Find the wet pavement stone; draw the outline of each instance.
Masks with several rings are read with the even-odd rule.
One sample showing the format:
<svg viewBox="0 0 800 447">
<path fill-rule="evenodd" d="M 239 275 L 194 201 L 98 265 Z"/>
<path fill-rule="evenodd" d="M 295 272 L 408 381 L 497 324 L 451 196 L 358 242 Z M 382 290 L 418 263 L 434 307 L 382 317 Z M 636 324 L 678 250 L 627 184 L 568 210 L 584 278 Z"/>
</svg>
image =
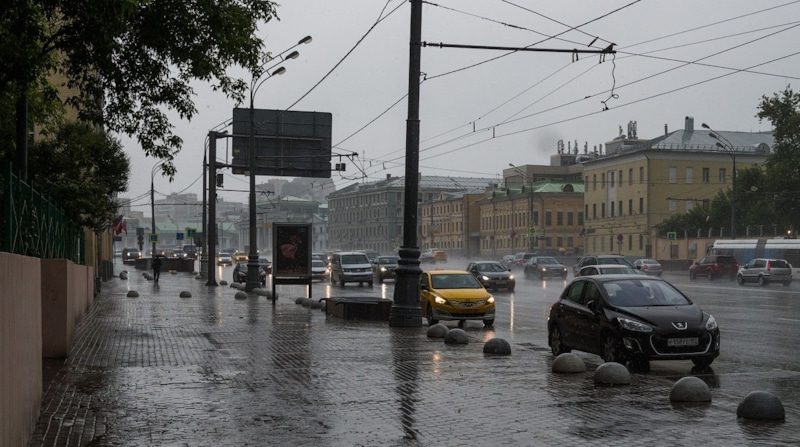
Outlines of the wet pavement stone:
<svg viewBox="0 0 800 447">
<path fill-rule="evenodd" d="M 466 327 L 469 345 L 449 346 L 426 336 L 427 328 L 389 328 L 386 322 L 347 321 L 295 303 L 291 287 L 282 289 L 276 302 L 254 294 L 237 301 L 235 289 L 224 287 L 209 288 L 189 274 L 164 277 L 158 286 L 136 274 L 127 280 L 113 279 L 105 283 L 92 308 L 79 320 L 69 358 L 46 362 L 44 393 L 40 417 L 28 446 L 427 446 L 473 445 L 558 446 L 793 445 L 800 439 L 797 402 L 786 402 L 786 422 L 749 424 L 737 421 L 736 408 L 742 397 L 741 376 L 722 379 L 726 386 L 712 385 L 713 403 L 681 407 L 670 402 L 669 393 L 676 378 L 633 373 L 629 387 L 596 387 L 592 379 L 596 364 L 589 364 L 586 373 L 562 375 L 551 372 L 553 358 L 546 346 L 510 339 L 513 356 L 484 356 L 482 346 L 496 334 L 477 327 Z M 191 291 L 192 299 L 180 299 L 180 291 Z M 129 290 L 139 291 L 138 299 L 126 298 Z"/>
</svg>

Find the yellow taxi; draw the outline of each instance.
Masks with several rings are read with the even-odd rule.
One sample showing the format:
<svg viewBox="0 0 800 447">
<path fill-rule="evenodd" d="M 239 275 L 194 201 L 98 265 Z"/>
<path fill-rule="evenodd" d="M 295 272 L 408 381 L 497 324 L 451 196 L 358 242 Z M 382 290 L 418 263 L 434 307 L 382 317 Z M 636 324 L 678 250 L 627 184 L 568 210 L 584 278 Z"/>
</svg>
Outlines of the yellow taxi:
<svg viewBox="0 0 800 447">
<path fill-rule="evenodd" d="M 442 320 L 455 320 L 459 322 L 459 326 L 463 326 L 463 322 L 467 320 L 482 320 L 485 326 L 492 326 L 495 318 L 495 299 L 472 274 L 466 271 L 452 270 L 433 270 L 431 271 L 423 271 L 420 277 L 420 305 L 429 325 L 435 324 Z"/>
<path fill-rule="evenodd" d="M 248 254 L 244 252 L 238 250 L 233 253 L 232 258 L 233 262 L 240 262 L 244 261 L 244 262 L 248 261 Z"/>
</svg>

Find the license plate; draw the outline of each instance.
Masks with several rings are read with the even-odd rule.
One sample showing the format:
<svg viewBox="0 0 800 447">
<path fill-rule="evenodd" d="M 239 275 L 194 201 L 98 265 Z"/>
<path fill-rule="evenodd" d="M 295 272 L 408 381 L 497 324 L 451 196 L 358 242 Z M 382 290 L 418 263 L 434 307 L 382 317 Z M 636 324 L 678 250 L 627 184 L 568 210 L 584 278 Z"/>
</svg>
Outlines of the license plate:
<svg viewBox="0 0 800 447">
<path fill-rule="evenodd" d="M 667 345 L 671 347 L 696 346 L 699 344 L 699 340 L 696 336 L 692 338 L 673 338 L 667 340 Z"/>
</svg>

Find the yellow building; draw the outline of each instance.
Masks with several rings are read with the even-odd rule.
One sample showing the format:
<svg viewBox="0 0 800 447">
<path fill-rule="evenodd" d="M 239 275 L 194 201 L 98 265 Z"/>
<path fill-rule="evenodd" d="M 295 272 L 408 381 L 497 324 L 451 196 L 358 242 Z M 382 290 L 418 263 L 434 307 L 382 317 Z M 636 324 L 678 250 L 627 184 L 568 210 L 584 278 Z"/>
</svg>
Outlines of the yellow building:
<svg viewBox="0 0 800 447">
<path fill-rule="evenodd" d="M 675 259 L 672 253 L 655 253 L 653 248 L 659 229 L 658 225 L 668 217 L 677 213 L 684 213 L 696 206 L 705 206 L 719 191 L 731 188 L 734 163 L 737 170 L 764 163 L 774 143 L 772 133 L 716 132 L 717 138 L 712 137 L 707 129 L 694 129 L 694 118 L 686 117 L 685 128 L 648 141 L 636 140 L 636 144 L 622 144 L 630 140 L 621 137 L 607 144 L 606 152 L 583 162 L 585 231 L 585 251 L 592 254 L 617 253 L 632 257 L 650 257 L 658 259 Z"/>
<path fill-rule="evenodd" d="M 517 188 L 506 188 L 493 191 L 485 198 L 478 202 L 480 207 L 480 254 L 486 258 L 497 258 L 507 254 L 524 251 L 557 254 L 574 255 L 582 252 L 583 242 L 579 234 L 583 226 L 584 213 L 583 206 L 584 185 L 576 181 L 540 181 Z"/>
</svg>

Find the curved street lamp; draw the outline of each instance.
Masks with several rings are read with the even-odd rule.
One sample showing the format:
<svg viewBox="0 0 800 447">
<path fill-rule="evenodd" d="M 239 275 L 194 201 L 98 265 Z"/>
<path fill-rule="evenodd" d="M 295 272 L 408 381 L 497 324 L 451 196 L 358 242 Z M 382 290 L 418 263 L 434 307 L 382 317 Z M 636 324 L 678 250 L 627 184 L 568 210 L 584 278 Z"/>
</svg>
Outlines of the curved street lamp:
<svg viewBox="0 0 800 447">
<path fill-rule="evenodd" d="M 150 193 L 151 205 L 151 222 L 152 234 L 157 234 L 155 223 L 154 202 L 154 177 L 157 171 L 163 168 L 163 164 L 167 162 L 167 159 L 162 159 L 154 165 L 151 171 L 151 189 Z M 152 239 L 152 248 L 151 257 L 155 256 L 156 252 L 156 241 Z"/>
<path fill-rule="evenodd" d="M 731 217 L 730 230 L 732 239 L 736 239 L 736 193 L 737 187 L 736 156 L 736 152 L 731 142 L 726 138 L 722 136 L 711 128 L 708 124 L 702 123 L 703 128 L 710 130 L 709 136 L 717 141 L 716 146 L 724 150 L 728 151 L 732 159 L 732 183 L 731 206 Z"/>
<path fill-rule="evenodd" d="M 249 105 L 249 125 L 248 146 L 249 154 L 248 158 L 249 176 L 249 236 L 248 269 L 245 286 L 245 291 L 249 292 L 256 288 L 260 287 L 257 239 L 256 196 L 256 159 L 255 138 L 254 99 L 258 90 L 264 82 L 274 76 L 284 74 L 287 70 L 283 67 L 279 67 L 270 72 L 276 66 L 288 59 L 296 59 L 299 55 L 299 51 L 290 51 L 295 47 L 302 44 L 310 43 L 312 40 L 311 36 L 306 36 L 296 44 L 273 57 L 269 55 L 263 64 L 253 70 L 250 86 Z M 268 68 L 263 67 L 274 60 L 281 59 L 278 63 Z M 262 77 L 267 72 L 268 76 Z"/>
</svg>

